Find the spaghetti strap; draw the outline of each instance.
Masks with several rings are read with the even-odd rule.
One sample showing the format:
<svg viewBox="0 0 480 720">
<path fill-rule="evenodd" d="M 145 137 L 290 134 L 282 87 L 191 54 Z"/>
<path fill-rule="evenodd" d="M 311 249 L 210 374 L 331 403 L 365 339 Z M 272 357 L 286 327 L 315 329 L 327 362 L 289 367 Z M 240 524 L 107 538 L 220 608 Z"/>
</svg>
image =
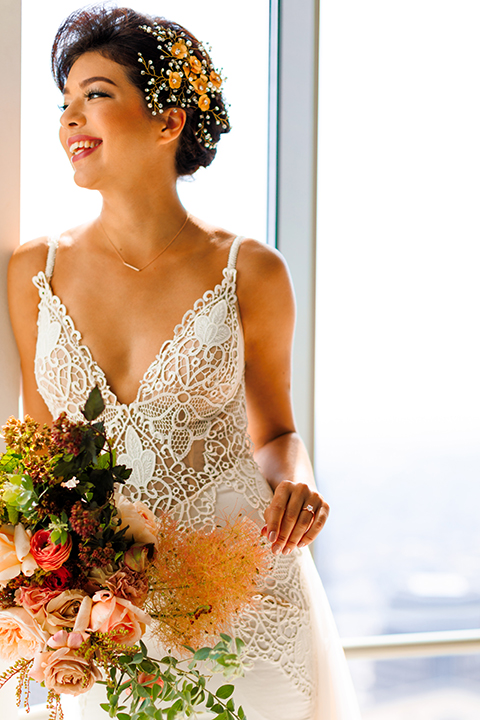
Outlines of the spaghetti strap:
<svg viewBox="0 0 480 720">
<path fill-rule="evenodd" d="M 53 275 L 54 267 L 59 240 L 59 236 L 52 236 L 48 238 L 48 251 L 46 264 L 45 271 L 45 277 L 49 283 Z"/>
<path fill-rule="evenodd" d="M 244 238 L 243 236 L 237 236 L 233 241 L 230 248 L 227 267 L 228 270 L 235 270 L 236 264 L 239 248 L 241 243 Z"/>
</svg>

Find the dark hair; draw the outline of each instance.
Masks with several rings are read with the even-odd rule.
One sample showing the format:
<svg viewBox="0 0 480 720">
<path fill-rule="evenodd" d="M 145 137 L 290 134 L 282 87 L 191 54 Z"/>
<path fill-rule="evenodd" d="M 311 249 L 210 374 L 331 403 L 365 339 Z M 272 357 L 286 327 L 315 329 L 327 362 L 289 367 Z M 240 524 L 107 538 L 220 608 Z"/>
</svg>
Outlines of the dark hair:
<svg viewBox="0 0 480 720">
<path fill-rule="evenodd" d="M 125 67 L 128 76 L 133 85 L 144 95 L 146 83 L 138 61 L 139 51 L 146 59 L 158 58 L 157 40 L 150 34 L 140 29 L 139 25 L 150 25 L 154 22 L 163 27 L 183 32 L 196 48 L 199 43 L 191 33 L 181 26 L 162 18 L 152 17 L 138 13 L 128 8 L 108 8 L 101 6 L 92 6 L 74 12 L 62 23 L 57 32 L 52 49 L 52 72 L 57 86 L 63 92 L 70 69 L 76 60 L 85 53 L 95 51 Z M 200 166 L 207 167 L 216 155 L 216 147 L 205 148 L 195 135 L 201 111 L 198 107 L 185 108 L 186 122 L 180 137 L 175 160 L 178 175 L 192 175 Z M 220 92 L 215 96 L 215 102 L 221 111 L 225 111 L 224 124 L 211 123 L 209 129 L 214 145 L 218 142 L 222 133 L 228 132 L 230 128 L 222 96 Z M 147 103 L 144 107 L 148 113 Z"/>
</svg>

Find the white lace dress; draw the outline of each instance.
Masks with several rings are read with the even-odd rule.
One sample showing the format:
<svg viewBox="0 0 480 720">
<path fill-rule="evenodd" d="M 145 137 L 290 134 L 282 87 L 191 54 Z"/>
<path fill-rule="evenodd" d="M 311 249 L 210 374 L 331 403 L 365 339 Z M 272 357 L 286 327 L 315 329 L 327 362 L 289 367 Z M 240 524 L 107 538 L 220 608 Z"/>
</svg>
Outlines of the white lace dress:
<svg viewBox="0 0 480 720">
<path fill-rule="evenodd" d="M 116 438 L 117 460 L 133 469 L 123 493 L 133 500 L 140 499 L 153 510 L 170 510 L 184 526 L 214 526 L 216 517 L 245 513 L 262 527 L 264 511 L 273 493 L 253 460 L 251 443 L 247 434 L 244 376 L 244 344 L 236 297 L 236 258 L 241 241 L 240 237 L 233 242 L 221 283 L 203 295 L 176 328 L 172 339 L 165 342 L 141 380 L 135 401 L 127 405 L 118 401 L 60 299 L 53 293 L 49 282 L 53 273 L 57 240 L 50 243 L 46 270 L 32 279 L 40 294 L 35 372 L 39 391 L 54 418 L 64 411 L 74 420 L 82 420 L 80 412 L 92 387 L 98 384 L 107 405 L 102 416 L 108 435 Z M 248 720 L 357 720 L 359 715 L 349 673 L 324 591 L 307 548 L 274 558 L 272 573 L 263 582 L 255 608 L 243 614 L 234 631 L 244 639 L 255 668 L 237 681 L 235 697 L 244 707 Z M 103 688 L 99 686 L 68 705 L 67 720 L 98 720 L 108 717 L 98 706 Z"/>
</svg>

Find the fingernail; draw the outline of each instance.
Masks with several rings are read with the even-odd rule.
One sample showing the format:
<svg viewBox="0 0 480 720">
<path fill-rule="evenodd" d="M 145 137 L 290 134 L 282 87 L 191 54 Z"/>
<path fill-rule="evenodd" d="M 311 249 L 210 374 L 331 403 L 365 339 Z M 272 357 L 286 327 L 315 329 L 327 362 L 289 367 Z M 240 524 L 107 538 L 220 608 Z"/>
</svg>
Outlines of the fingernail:
<svg viewBox="0 0 480 720">
<path fill-rule="evenodd" d="M 261 534 L 264 535 L 266 534 L 267 529 L 267 525 L 265 525 L 261 530 Z"/>
<path fill-rule="evenodd" d="M 269 535 L 268 538 L 270 542 L 274 542 L 276 539 L 276 534 L 273 530 Z"/>
<path fill-rule="evenodd" d="M 297 547 L 300 548 L 302 548 L 306 546 L 306 543 L 304 542 L 300 542 Z"/>
<path fill-rule="evenodd" d="M 291 551 L 291 548 L 288 548 L 288 547 L 283 550 L 283 555 L 289 555 Z"/>
<path fill-rule="evenodd" d="M 272 552 L 274 555 L 278 555 L 281 551 L 281 546 L 279 545 L 276 545 L 272 546 Z"/>
</svg>

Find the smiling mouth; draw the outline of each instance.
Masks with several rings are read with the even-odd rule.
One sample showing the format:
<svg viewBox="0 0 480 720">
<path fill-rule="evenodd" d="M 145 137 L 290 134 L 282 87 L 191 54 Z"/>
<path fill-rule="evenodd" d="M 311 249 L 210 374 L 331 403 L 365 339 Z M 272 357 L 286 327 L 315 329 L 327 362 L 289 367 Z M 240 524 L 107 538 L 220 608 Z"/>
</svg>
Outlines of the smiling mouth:
<svg viewBox="0 0 480 720">
<path fill-rule="evenodd" d="M 81 140 L 83 141 L 74 142 L 69 148 L 70 154 L 74 157 L 78 155 L 86 150 L 94 149 L 100 145 L 102 141 L 100 140 Z"/>
</svg>

